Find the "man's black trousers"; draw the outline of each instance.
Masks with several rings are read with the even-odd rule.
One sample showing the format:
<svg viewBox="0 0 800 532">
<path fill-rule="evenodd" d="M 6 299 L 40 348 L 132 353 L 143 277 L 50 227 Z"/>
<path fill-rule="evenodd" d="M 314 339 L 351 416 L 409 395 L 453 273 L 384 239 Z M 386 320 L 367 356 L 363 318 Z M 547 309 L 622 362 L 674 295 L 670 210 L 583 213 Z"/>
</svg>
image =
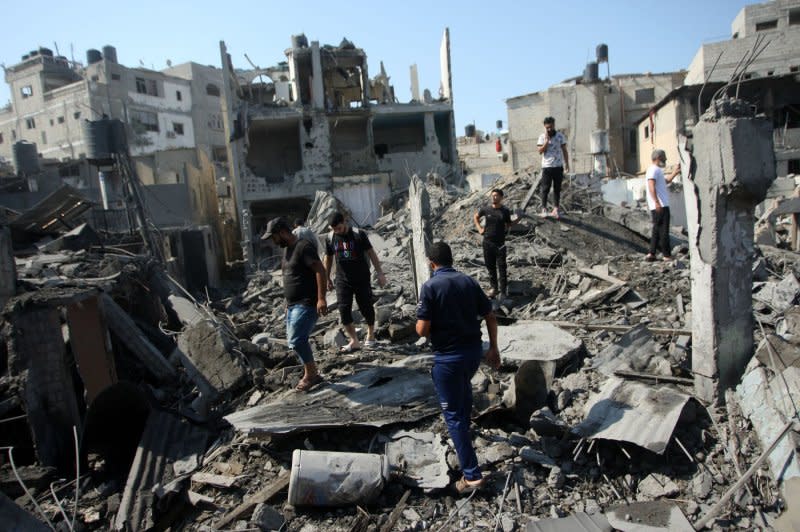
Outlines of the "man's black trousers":
<svg viewBox="0 0 800 532">
<path fill-rule="evenodd" d="M 506 293 L 507 285 L 507 252 L 505 244 L 498 244 L 488 239 L 484 239 L 483 244 L 484 259 L 489 275 L 491 288 L 493 288 L 496 292 L 499 288 L 500 293 Z"/>
</svg>

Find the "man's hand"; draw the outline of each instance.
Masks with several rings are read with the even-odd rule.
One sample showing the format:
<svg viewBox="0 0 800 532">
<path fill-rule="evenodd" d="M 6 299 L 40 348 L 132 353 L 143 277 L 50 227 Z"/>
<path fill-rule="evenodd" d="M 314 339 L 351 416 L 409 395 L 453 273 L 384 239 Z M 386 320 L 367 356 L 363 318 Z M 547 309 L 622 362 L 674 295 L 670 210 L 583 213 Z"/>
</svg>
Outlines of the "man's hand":
<svg viewBox="0 0 800 532">
<path fill-rule="evenodd" d="M 485 228 L 484 227 L 480 227 L 478 230 L 479 234 L 483 235 L 485 231 Z"/>
<path fill-rule="evenodd" d="M 327 314 L 328 309 L 327 308 L 327 303 L 325 299 L 324 298 L 322 299 L 318 299 L 316 308 L 319 316 L 323 316 Z"/>
<path fill-rule="evenodd" d="M 334 289 L 334 285 L 330 277 L 327 280 L 327 290 L 329 291 L 333 291 Z"/>
<path fill-rule="evenodd" d="M 500 358 L 499 353 L 497 347 L 490 347 L 485 354 L 485 359 L 487 364 L 494 369 L 498 369 L 500 366 Z"/>
<path fill-rule="evenodd" d="M 381 271 L 382 272 L 378 272 L 377 276 L 378 286 L 382 288 L 386 286 L 387 282 L 387 280 L 385 274 Z"/>
<path fill-rule="evenodd" d="M 569 163 L 565 162 L 564 165 L 564 173 L 567 174 L 568 174 L 570 170 L 569 169 Z"/>
<path fill-rule="evenodd" d="M 663 209 L 661 204 L 659 203 L 661 202 L 657 202 L 655 208 L 656 212 L 660 214 L 661 213 Z"/>
</svg>

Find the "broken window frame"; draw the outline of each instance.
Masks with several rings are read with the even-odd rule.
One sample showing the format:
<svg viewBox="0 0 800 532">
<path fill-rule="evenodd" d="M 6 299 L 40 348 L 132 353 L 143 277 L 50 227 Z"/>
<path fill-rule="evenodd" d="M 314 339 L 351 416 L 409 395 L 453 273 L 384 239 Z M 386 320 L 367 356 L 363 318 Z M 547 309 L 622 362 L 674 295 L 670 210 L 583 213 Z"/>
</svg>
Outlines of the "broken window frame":
<svg viewBox="0 0 800 532">
<path fill-rule="evenodd" d="M 655 87 L 647 87 L 649 88 L 636 89 L 634 96 L 636 104 L 646 104 L 655 102 Z"/>
<path fill-rule="evenodd" d="M 206 85 L 206 94 L 210 96 L 219 97 L 221 96 L 220 88 L 216 85 L 212 83 L 210 83 Z"/>
<path fill-rule="evenodd" d="M 158 117 L 158 114 L 150 111 L 132 109 L 130 112 L 130 123 L 136 133 L 141 133 L 152 132 L 156 133 L 160 132 Z"/>
<path fill-rule="evenodd" d="M 755 32 L 767 31 L 777 29 L 778 25 L 778 19 L 765 20 L 767 21 L 757 22 L 755 25 Z"/>
<path fill-rule="evenodd" d="M 33 96 L 33 89 L 32 85 L 25 85 L 20 88 L 21 97 L 24 99 L 28 98 Z"/>
<path fill-rule="evenodd" d="M 184 136 L 185 132 L 184 124 L 179 122 L 173 122 L 172 124 L 173 128 L 173 132 L 177 135 Z"/>
<path fill-rule="evenodd" d="M 36 128 L 35 119 L 34 117 L 30 117 L 25 119 L 26 121 L 26 128 L 29 129 L 34 129 Z"/>
<path fill-rule="evenodd" d="M 136 92 L 140 94 L 148 95 L 153 96 L 159 96 L 157 83 L 156 80 L 149 79 L 141 77 L 135 77 L 136 88 Z"/>
</svg>

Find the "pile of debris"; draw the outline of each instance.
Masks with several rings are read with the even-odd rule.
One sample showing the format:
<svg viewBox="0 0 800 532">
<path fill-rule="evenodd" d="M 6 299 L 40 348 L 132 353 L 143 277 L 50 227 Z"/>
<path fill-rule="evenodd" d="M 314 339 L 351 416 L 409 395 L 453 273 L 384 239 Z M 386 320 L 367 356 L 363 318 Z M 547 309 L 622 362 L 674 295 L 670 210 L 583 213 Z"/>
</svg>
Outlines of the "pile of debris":
<svg viewBox="0 0 800 532">
<path fill-rule="evenodd" d="M 487 489 L 459 501 L 448 488 L 459 472 L 430 379 L 430 347 L 414 333 L 416 293 L 411 246 L 413 220 L 408 206 L 386 213 L 368 232 L 390 284 L 375 291 L 378 347 L 344 356 L 338 350 L 346 341 L 335 312 L 319 319 L 310 337 L 325 384 L 305 395 L 292 390 L 303 368 L 286 346 L 280 270 L 256 272 L 245 285 L 211 301 L 196 300 L 149 257 L 91 243 L 16 257 L 17 292 L 6 304 L 4 336 L 7 355 L 0 365 L 0 465 L 0 525 L 12 529 L 126 530 L 173 529 L 214 530 L 361 530 L 492 529 L 515 530 L 620 529 L 769 528 L 777 526 L 798 485 L 773 479 L 798 476 L 792 420 L 800 360 L 800 263 L 795 253 L 764 247 L 758 261 L 754 296 L 761 344 L 742 383 L 723 408 L 704 404 L 693 395 L 690 274 L 686 244 L 677 243 L 674 263 L 644 263 L 645 237 L 599 214 L 581 211 L 588 194 L 575 192 L 562 220 L 533 217 L 534 177 L 520 173 L 497 183 L 517 219 L 509 239 L 509 296 L 494 303 L 500 319 L 501 369 L 481 368 L 473 380 L 475 444 L 489 481 Z M 488 197 L 479 191 L 463 197 L 433 181 L 427 184 L 434 238 L 450 242 L 458 269 L 488 282 L 472 215 Z M 320 193 L 308 223 L 321 235 L 335 200 Z"/>
</svg>

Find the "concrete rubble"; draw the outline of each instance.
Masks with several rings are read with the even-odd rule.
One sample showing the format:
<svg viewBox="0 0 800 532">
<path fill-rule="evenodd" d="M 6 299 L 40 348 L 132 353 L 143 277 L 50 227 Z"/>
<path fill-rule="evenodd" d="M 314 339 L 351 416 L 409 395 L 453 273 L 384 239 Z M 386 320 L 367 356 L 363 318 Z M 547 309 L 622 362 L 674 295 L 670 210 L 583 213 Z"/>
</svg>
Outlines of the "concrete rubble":
<svg viewBox="0 0 800 532">
<path fill-rule="evenodd" d="M 779 239 L 774 246 L 751 244 L 752 261 L 738 256 L 734 274 L 753 281 L 737 323 L 750 323 L 751 344 L 736 355 L 737 378 L 723 387 L 711 370 L 697 388 L 696 359 L 727 364 L 717 329 L 705 331 L 707 351 L 698 353 L 699 320 L 720 309 L 719 291 L 701 311 L 693 276 L 701 274 L 719 284 L 719 271 L 706 272 L 689 250 L 718 244 L 698 241 L 696 232 L 675 235 L 674 263 L 646 263 L 644 230 L 622 226 L 626 213 L 611 216 L 576 183 L 565 189 L 563 219 L 539 218 L 533 187 L 537 177 L 520 171 L 495 182 L 518 221 L 508 237 L 509 294 L 495 303 L 503 364 L 498 371 L 482 366 L 473 380 L 475 447 L 489 481 L 486 489 L 467 499 L 457 499 L 448 486 L 460 475 L 430 378 L 430 347 L 414 333 L 417 285 L 427 276 L 424 248 L 439 238 L 452 244 L 456 267 L 489 285 L 471 215 L 488 199 L 485 191 L 467 193 L 433 175 L 412 177 L 408 193 L 366 227 L 390 284 L 374 290 L 378 346 L 346 356 L 337 353 L 343 339 L 336 311 L 319 318 L 310 338 L 324 383 L 306 395 L 292 391 L 302 369 L 286 345 L 280 269 L 273 265 L 204 293 L 187 293 L 140 244 L 107 241 L 107 235 L 70 229 L 46 248 L 4 249 L 12 258 L 0 285 L 14 287 L 5 304 L 0 381 L 0 525 L 31 522 L 30 529 L 50 523 L 66 530 L 74 515 L 82 530 L 188 529 L 193 530 L 417 530 L 437 529 L 569 530 L 690 530 L 699 523 L 714 529 L 768 529 L 797 516 L 798 444 L 796 399 L 800 393 L 800 310 L 797 304 L 800 256 Z M 371 502 L 351 499 L 340 508 L 286 503 L 294 472 L 292 454 L 301 451 L 384 457 L 392 474 L 370 491 Z M 341 206 L 330 192 L 318 192 L 306 224 L 324 238 L 327 217 Z M 716 201 L 727 201 L 723 190 L 716 191 Z M 695 159 L 703 153 L 695 138 Z"/>
</svg>

